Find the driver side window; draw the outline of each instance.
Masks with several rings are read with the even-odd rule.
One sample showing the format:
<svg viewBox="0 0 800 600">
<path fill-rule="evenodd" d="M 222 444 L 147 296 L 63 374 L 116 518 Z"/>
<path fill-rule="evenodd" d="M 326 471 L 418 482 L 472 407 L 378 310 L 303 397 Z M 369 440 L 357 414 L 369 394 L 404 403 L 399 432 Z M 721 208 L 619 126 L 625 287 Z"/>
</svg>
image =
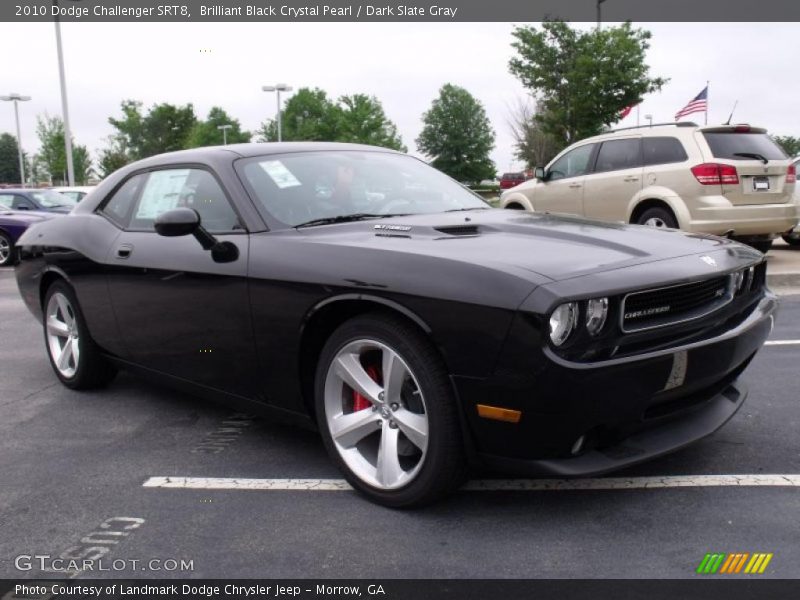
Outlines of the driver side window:
<svg viewBox="0 0 800 600">
<path fill-rule="evenodd" d="M 570 151 L 565 154 L 549 167 L 548 172 L 548 180 L 555 180 L 569 178 L 585 174 L 589 166 L 589 161 L 592 155 L 595 144 L 586 144 Z"/>
</svg>

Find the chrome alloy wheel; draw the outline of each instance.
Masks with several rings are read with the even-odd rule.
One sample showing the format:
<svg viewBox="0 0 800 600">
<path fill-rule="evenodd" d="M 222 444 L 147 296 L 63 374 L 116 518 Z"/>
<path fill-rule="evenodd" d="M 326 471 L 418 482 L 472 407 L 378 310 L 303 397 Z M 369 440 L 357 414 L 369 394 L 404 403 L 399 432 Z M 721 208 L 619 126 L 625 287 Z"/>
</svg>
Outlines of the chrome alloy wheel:
<svg viewBox="0 0 800 600">
<path fill-rule="evenodd" d="M 669 227 L 664 220 L 658 217 L 651 217 L 644 222 L 644 225 L 657 228 L 664 228 Z"/>
<path fill-rule="evenodd" d="M 327 371 L 324 390 L 325 418 L 333 443 L 342 459 L 352 473 L 369 485 L 382 490 L 397 489 L 409 483 L 416 477 L 425 461 L 429 432 L 429 422 L 424 399 L 417 381 L 406 362 L 391 348 L 375 340 L 362 339 L 349 343 L 339 350 Z"/>
<path fill-rule="evenodd" d="M 74 376 L 78 368 L 80 355 L 79 344 L 79 331 L 75 312 L 67 297 L 59 291 L 50 296 L 46 309 L 46 330 L 48 349 L 54 364 L 61 375 L 66 378 L 70 378 Z"/>
<path fill-rule="evenodd" d="M 0 265 L 4 265 L 10 260 L 11 252 L 11 245 L 8 239 L 4 235 L 0 235 Z"/>
</svg>

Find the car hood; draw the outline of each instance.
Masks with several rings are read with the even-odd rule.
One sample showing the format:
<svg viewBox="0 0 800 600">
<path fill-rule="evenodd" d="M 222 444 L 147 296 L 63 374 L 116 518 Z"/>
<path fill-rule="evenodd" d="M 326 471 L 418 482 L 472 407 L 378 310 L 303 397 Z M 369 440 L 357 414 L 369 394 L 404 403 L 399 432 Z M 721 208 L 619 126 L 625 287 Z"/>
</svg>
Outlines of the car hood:
<svg viewBox="0 0 800 600">
<path fill-rule="evenodd" d="M 524 272 L 537 275 L 536 282 L 558 281 L 590 274 L 692 255 L 712 253 L 737 243 L 713 236 L 591 220 L 576 217 L 493 209 L 387 218 L 299 229 L 308 241 L 417 254 L 512 272 L 519 275 Z"/>
<path fill-rule="evenodd" d="M 7 220 L 12 220 L 16 222 L 30 224 L 35 223 L 52 218 L 57 215 L 51 213 L 35 211 L 25 211 L 3 210 L 0 213 L 0 218 Z"/>
</svg>

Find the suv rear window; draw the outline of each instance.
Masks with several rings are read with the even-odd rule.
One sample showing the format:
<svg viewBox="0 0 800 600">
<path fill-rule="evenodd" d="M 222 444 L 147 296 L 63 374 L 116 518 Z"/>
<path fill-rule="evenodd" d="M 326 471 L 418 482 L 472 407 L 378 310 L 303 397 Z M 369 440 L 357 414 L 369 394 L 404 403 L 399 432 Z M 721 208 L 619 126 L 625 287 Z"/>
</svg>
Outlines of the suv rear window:
<svg viewBox="0 0 800 600">
<path fill-rule="evenodd" d="M 784 160 L 788 158 L 780 146 L 775 143 L 766 133 L 744 133 L 704 132 L 703 134 L 711 150 L 714 157 L 736 160 L 754 160 L 749 156 L 737 156 L 736 153 L 758 154 L 769 160 Z"/>
<path fill-rule="evenodd" d="M 670 137 L 645 137 L 643 140 L 643 152 L 644 164 L 648 166 L 655 165 L 682 162 L 689 159 L 681 143 L 678 139 Z"/>
</svg>

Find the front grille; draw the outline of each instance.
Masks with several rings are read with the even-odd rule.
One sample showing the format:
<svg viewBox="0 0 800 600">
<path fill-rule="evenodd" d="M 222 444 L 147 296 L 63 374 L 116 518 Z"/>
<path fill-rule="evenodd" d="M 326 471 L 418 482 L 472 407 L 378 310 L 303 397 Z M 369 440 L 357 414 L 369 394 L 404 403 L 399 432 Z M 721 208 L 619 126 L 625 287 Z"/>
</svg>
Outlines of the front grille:
<svg viewBox="0 0 800 600">
<path fill-rule="evenodd" d="M 731 280 L 729 276 L 725 276 L 703 281 L 631 293 L 623 299 L 621 325 L 623 332 L 634 332 L 661 327 L 702 317 L 726 305 L 732 298 Z"/>
</svg>

